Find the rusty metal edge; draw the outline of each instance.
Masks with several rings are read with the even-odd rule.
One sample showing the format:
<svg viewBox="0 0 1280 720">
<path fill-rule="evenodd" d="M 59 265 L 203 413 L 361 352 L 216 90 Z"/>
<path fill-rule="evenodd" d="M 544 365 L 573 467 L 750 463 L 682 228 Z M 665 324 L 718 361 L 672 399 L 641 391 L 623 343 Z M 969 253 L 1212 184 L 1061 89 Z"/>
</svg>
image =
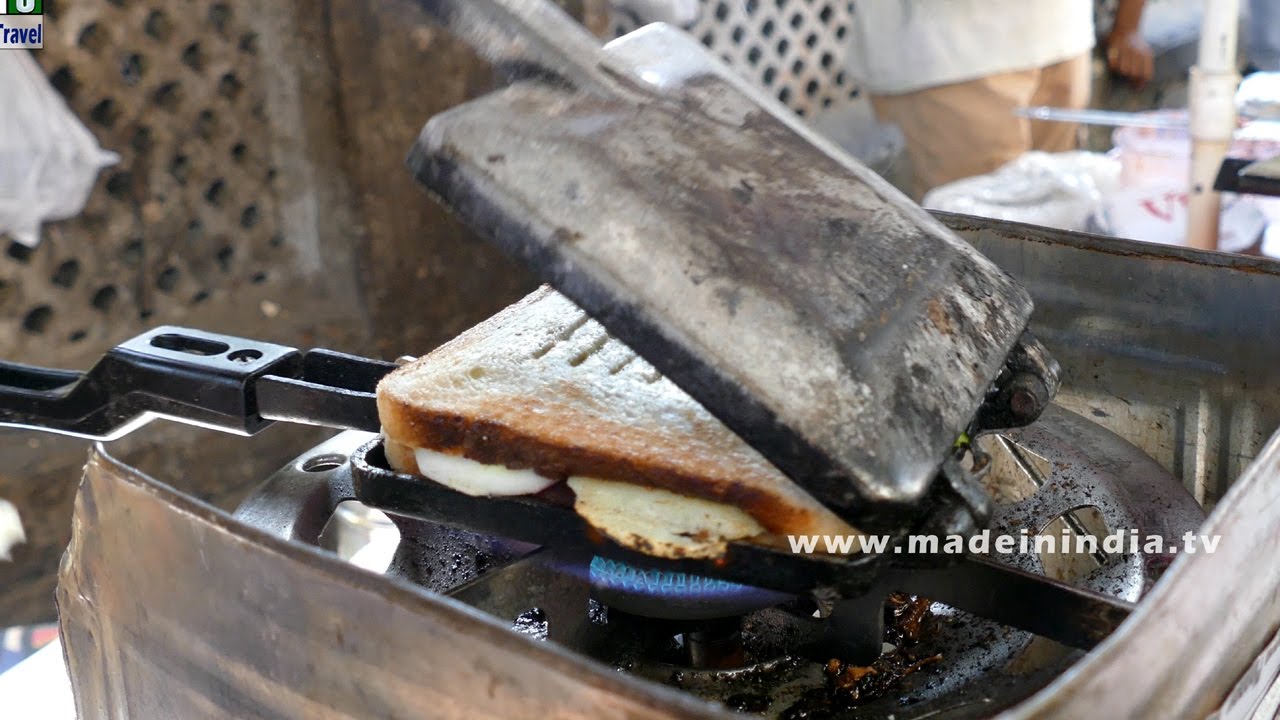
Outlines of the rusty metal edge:
<svg viewBox="0 0 1280 720">
<path fill-rule="evenodd" d="M 86 533 L 80 524 L 82 512 L 92 512 L 93 498 L 86 495 L 87 486 L 97 478 L 123 481 L 163 503 L 186 520 L 226 534 L 235 541 L 301 565 L 354 592 L 377 593 L 390 604 L 428 618 L 442 626 L 465 627 L 468 638 L 495 651 L 495 659 L 501 661 L 504 654 L 522 655 L 548 671 L 570 679 L 591 691 L 622 701 L 617 709 L 627 718 L 699 718 L 728 720 L 737 716 L 720 707 L 665 686 L 624 675 L 595 661 L 578 656 L 565 649 L 515 633 L 495 619 L 464 604 L 406 583 L 362 570 L 316 548 L 288 542 L 235 520 L 228 514 L 147 475 L 112 457 L 101 443 L 96 443 L 90 452 L 77 497 L 73 537 L 59 571 L 58 599 L 62 616 L 65 584 L 73 568 L 77 545 Z M 123 691 L 119 677 L 98 677 L 91 680 L 101 684 L 113 701 L 111 717 L 128 717 L 120 711 L 129 705 L 115 694 Z M 119 671 L 117 663 L 103 663 L 100 656 L 84 665 L 111 673 Z M 69 643 L 63 643 L 64 658 L 76 687 L 76 664 L 69 654 Z M 81 718 L 99 717 L 81 707 L 80 689 L 77 685 L 77 709 Z M 61 617 L 64 633 L 68 632 L 67 618 Z M 522 713 L 537 712 L 538 708 L 526 707 Z M 95 647 L 101 657 L 103 647 Z"/>
<path fill-rule="evenodd" d="M 1068 231 L 1036 225 L 991 219 L 935 210 L 927 211 L 948 228 L 957 233 L 992 232 L 1008 237 L 1039 244 L 1058 245 L 1122 257 L 1146 257 L 1183 262 L 1199 266 L 1217 267 L 1246 272 L 1280 276 L 1280 262 L 1269 258 L 1195 249 L 1076 231 Z"/>
</svg>

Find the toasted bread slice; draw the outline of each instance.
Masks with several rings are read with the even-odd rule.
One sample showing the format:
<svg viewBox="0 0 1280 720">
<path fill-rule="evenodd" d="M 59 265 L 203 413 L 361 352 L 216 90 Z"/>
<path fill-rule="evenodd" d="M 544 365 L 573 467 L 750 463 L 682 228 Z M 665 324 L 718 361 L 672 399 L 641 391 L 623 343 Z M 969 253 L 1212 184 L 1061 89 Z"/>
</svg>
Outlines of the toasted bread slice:
<svg viewBox="0 0 1280 720">
<path fill-rule="evenodd" d="M 494 488 L 509 480 L 515 492 L 537 492 L 528 469 L 550 483 L 570 478 L 609 481 L 584 494 L 579 483 L 578 512 L 616 541 L 652 554 L 673 556 L 714 553 L 731 534 L 853 534 L 855 530 L 811 497 L 696 402 L 566 298 L 545 286 L 427 355 L 390 373 L 378 386 L 377 397 L 389 463 L 398 471 L 422 475 L 420 463 L 449 472 L 459 464 L 487 469 L 481 482 L 459 484 L 437 476 L 443 483 L 472 494 L 503 494 Z M 666 547 L 656 552 L 632 523 L 626 532 L 611 533 L 602 517 L 618 517 L 617 508 L 605 509 L 598 500 L 609 483 L 639 485 L 723 505 L 747 518 L 720 513 L 712 520 L 705 503 L 691 505 L 686 513 L 708 518 L 707 541 L 700 549 Z M 665 531 L 689 535 L 686 528 Z M 492 475 L 498 485 L 484 485 Z"/>
</svg>

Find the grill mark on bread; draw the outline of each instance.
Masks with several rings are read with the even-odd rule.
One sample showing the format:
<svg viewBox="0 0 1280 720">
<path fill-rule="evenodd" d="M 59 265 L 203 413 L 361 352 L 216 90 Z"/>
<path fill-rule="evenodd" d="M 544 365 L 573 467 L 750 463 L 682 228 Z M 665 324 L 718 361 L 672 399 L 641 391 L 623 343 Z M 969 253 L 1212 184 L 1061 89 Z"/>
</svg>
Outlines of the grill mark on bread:
<svg viewBox="0 0 1280 720">
<path fill-rule="evenodd" d="M 581 365 L 588 359 L 603 349 L 612 338 L 607 334 L 602 334 L 586 348 L 570 359 L 569 364 L 573 368 Z"/>
<path fill-rule="evenodd" d="M 570 340 L 576 333 L 580 329 L 586 325 L 590 320 L 589 315 L 584 311 L 578 311 L 582 314 L 576 320 L 555 336 L 550 341 L 536 349 L 532 355 L 532 359 L 540 359 L 544 357 L 549 353 L 560 343 Z"/>
<path fill-rule="evenodd" d="M 482 463 L 537 471 L 555 480 L 577 475 L 665 489 L 680 494 L 738 506 L 778 537 L 787 534 L 844 534 L 858 532 L 790 481 L 674 385 L 660 382 L 664 376 L 620 341 L 606 342 L 593 362 L 571 369 L 568 358 L 608 332 L 569 301 L 546 286 L 435 350 L 431 354 L 386 376 L 379 385 L 376 400 L 393 469 L 419 475 L 411 447 L 459 455 Z M 486 368 L 481 380 L 466 379 L 467 368 Z M 530 356 L 547 358 L 535 365 L 526 361 Z"/>
<path fill-rule="evenodd" d="M 773 493 L 723 477 L 712 479 L 702 475 L 683 472 L 677 468 L 595 451 L 590 448 L 552 445 L 499 423 L 446 414 L 416 415 L 410 410 L 400 417 L 408 422 L 401 430 L 415 439 L 414 445 L 461 456 L 485 464 L 500 465 L 513 469 L 531 469 L 546 477 L 561 481 L 571 476 L 591 477 L 665 489 L 679 494 L 720 502 L 741 508 L 770 532 L 785 533 L 814 520 L 812 513 L 777 501 L 777 496 Z M 392 468 L 400 472 L 419 474 L 410 446 L 393 439 L 388 431 L 387 456 Z M 392 451 L 393 443 L 402 446 Z"/>
<path fill-rule="evenodd" d="M 609 375 L 616 375 L 636 360 L 639 356 L 633 352 L 626 358 L 626 359 L 619 363 L 612 366 L 609 370 Z"/>
</svg>

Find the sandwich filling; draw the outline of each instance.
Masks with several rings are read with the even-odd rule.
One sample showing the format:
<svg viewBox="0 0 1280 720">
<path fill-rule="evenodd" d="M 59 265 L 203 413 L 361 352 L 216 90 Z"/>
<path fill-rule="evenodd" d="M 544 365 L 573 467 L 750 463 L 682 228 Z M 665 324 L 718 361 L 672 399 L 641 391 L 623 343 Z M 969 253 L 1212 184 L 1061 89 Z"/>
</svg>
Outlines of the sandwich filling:
<svg viewBox="0 0 1280 720">
<path fill-rule="evenodd" d="M 548 478 L 530 469 L 512 469 L 500 465 L 486 464 L 457 455 L 453 455 L 415 447 L 414 454 L 419 473 L 460 493 L 478 497 L 528 495 L 539 493 L 557 482 L 553 479 Z"/>
<path fill-rule="evenodd" d="M 654 556 L 672 558 L 713 558 L 724 554 L 726 542 L 764 534 L 767 530 L 740 508 L 657 488 L 587 477 L 570 477 L 566 482 L 575 495 L 574 510 L 602 534 L 623 546 Z M 412 448 L 418 474 L 458 492 L 475 497 L 498 497 L 536 494 L 559 482 L 529 469 L 515 469 L 421 448 Z"/>
<path fill-rule="evenodd" d="M 715 558 L 725 553 L 727 541 L 744 539 L 762 534 L 766 531 L 755 519 L 736 507 L 681 495 L 663 489 L 584 477 L 570 477 L 567 482 L 575 494 L 575 511 L 594 527 L 619 544 L 653 556 L 666 557 Z"/>
<path fill-rule="evenodd" d="M 377 399 L 387 460 L 395 471 L 418 475 L 474 497 L 538 494 L 564 480 L 574 495 L 574 511 L 604 536 L 628 548 L 659 557 L 721 557 L 729 541 L 751 538 L 771 543 L 788 534 L 851 535 L 858 532 L 788 478 L 693 399 L 564 297 L 544 287 L 427 355 L 392 372 L 378 384 Z"/>
</svg>

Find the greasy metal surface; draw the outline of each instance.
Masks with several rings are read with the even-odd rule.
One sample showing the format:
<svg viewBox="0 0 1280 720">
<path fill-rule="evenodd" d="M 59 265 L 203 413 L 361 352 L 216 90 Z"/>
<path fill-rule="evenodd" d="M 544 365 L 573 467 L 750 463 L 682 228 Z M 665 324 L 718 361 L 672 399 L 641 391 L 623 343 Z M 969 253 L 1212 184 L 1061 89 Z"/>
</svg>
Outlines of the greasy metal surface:
<svg viewBox="0 0 1280 720">
<path fill-rule="evenodd" d="M 1029 289 L 1037 307 L 1030 327 L 1063 366 L 1063 386 L 1055 402 L 1127 439 L 1181 479 L 1199 503 L 1211 508 L 1257 455 L 1280 422 L 1280 300 L 1280 263 L 1260 258 L 1196 251 L 939 213 L 940 218 Z"/>
<path fill-rule="evenodd" d="M 800 602 L 750 613 L 741 618 L 675 622 L 631 615 L 601 604 L 583 608 L 583 577 L 572 566 L 527 558 L 478 579 L 449 595 L 465 594 L 468 602 L 502 620 L 536 617 L 547 639 L 609 664 L 621 672 L 680 689 L 695 696 L 741 709 L 743 695 L 752 697 L 752 713 L 770 718 L 797 717 L 793 708 L 803 695 L 824 688 L 823 666 L 831 656 L 813 654 L 809 643 L 831 626 L 807 615 L 813 608 Z M 865 703 L 843 717 L 912 719 L 929 717 L 961 707 L 983 708 L 987 712 L 1013 704 L 1029 695 L 1079 657 L 1064 651 L 1034 660 L 1023 635 L 974 624 L 971 617 L 938 608 L 942 612 L 917 651 L 922 658 L 941 652 L 944 660 L 933 670 L 912 675 L 885 697 Z M 744 656 L 727 668 L 698 667 L 692 636 L 713 625 L 741 626 Z M 517 578 L 531 587 L 529 594 L 514 584 Z M 525 630 L 518 621 L 513 624 L 517 631 Z M 883 613 L 883 601 L 873 609 Z"/>
<path fill-rule="evenodd" d="M 443 592 L 474 579 L 488 569 L 528 553 L 537 546 L 511 541 L 490 535 L 484 535 L 402 516 L 392 516 L 388 518 L 396 525 L 401 537 L 387 572 L 391 575 L 436 592 Z"/>
<path fill-rule="evenodd" d="M 1172 544 L 1180 544 L 1184 533 L 1198 529 L 1206 515 L 1188 491 L 1137 447 L 1081 416 L 1053 405 L 1034 426 L 1003 432 L 992 452 L 1007 456 L 1003 471 L 1021 475 L 1032 489 L 1029 497 L 999 504 L 991 529 L 1015 535 L 1024 528 L 1033 533 L 1042 532 L 1047 522 L 1083 508 L 1096 508 L 1108 531 L 1136 530 L 1142 538 L 1159 535 Z M 1176 556 L 1171 552 L 1157 554 L 1137 553 L 1109 559 L 1110 563 L 1128 567 L 1094 575 L 1094 589 L 1133 601 L 1147 592 Z M 1044 565 L 1030 556 L 1033 565 L 1020 565 L 1018 555 L 1005 555 L 1001 559 L 1043 573 Z"/>
<path fill-rule="evenodd" d="M 1280 514 L 1264 511 L 1280 504 L 1280 436 L 1276 435 L 1219 504 L 1202 529 L 1203 534 L 1222 536 L 1215 553 L 1182 554 L 1125 625 L 1089 656 L 1024 705 L 1005 717 L 1049 719 L 1111 717 L 1178 719 L 1203 717 L 1220 705 L 1257 654 L 1262 651 L 1280 625 L 1280 580 L 1274 570 L 1274 550 L 1280 542 Z"/>
<path fill-rule="evenodd" d="M 609 95 L 576 93 L 550 84 L 522 83 L 435 117 L 425 130 L 409 161 L 417 176 L 479 232 L 527 262 L 826 504 L 865 525 L 900 528 L 900 515 L 923 499 L 954 439 L 967 426 L 1030 315 L 1025 291 L 868 170 L 804 130 L 779 105 L 746 87 L 689 37 L 658 25 L 612 43 L 607 54 L 579 58 L 588 69 L 605 65 L 616 78 Z"/>
<path fill-rule="evenodd" d="M 1055 407 L 1033 426 L 987 438 L 994 465 L 987 478 L 1001 500 L 992 529 L 1016 536 L 1023 529 L 1033 535 L 1045 531 L 1052 521 L 1081 506 L 1102 508 L 1106 527 L 1099 532 L 1131 528 L 1180 540 L 1183 533 L 1200 527 L 1205 515 L 1174 479 L 1133 446 L 1083 418 Z M 909 710 L 879 703 L 866 709 L 867 718 L 877 710 L 903 718 L 927 716 L 930 711 L 963 709 L 982 717 L 1074 663 L 1079 656 L 1050 646 L 1027 633 L 965 613 L 935 606 L 946 620 L 930 650 L 944 654 L 943 672 L 908 681 L 902 692 L 916 701 Z M 1147 593 L 1171 559 L 1168 555 L 1127 554 L 1107 558 L 1104 567 L 1081 566 L 1066 580 L 1087 588 L 1135 601 Z M 886 580 L 883 590 L 905 590 L 933 598 L 935 579 L 926 571 L 904 574 L 898 582 Z M 1034 601 L 1030 595 L 1000 583 L 999 595 L 1014 596 L 1031 614 L 1050 615 L 1055 612 L 1049 605 Z M 1000 560 L 1032 572 L 1046 573 L 1046 563 L 1038 554 L 999 554 Z M 1027 676 L 1034 668 L 1039 679 Z M 1032 459 L 1019 465 L 1017 457 Z"/>
<path fill-rule="evenodd" d="M 869 592 L 913 592 L 1008 625 L 1026 629 L 1076 647 L 1091 648 L 1117 626 L 1132 609 L 1128 602 L 978 556 L 902 555 L 897 551 L 880 554 L 862 553 L 845 557 L 820 553 L 801 554 L 779 547 L 747 540 L 730 542 L 724 555 L 710 559 L 659 560 L 618 545 L 601 536 L 570 508 L 566 497 L 553 493 L 536 496 L 480 498 L 466 496 L 444 486 L 388 470 L 380 441 L 358 449 L 351 457 L 355 497 L 367 506 L 392 514 L 585 554 L 596 555 L 655 570 L 693 574 L 790 593 L 829 592 L 836 598 L 854 598 Z M 879 645 L 833 643 L 854 660 L 874 658 Z M 877 630 L 865 628 L 875 617 L 846 616 L 850 623 L 866 622 L 856 636 L 864 641 Z M 1108 480 L 1104 470 L 1079 478 L 1085 488 Z M 1143 579 L 1119 570 L 1129 586 L 1142 587 Z M 1044 501 L 1056 500 L 1053 494 L 1045 493 Z M 1039 520 L 1047 524 L 1056 514 Z M 1133 503 L 1130 497 L 1118 502 Z"/>
<path fill-rule="evenodd" d="M 1280 468 L 1280 441 L 1273 439 L 1265 457 L 1262 448 L 1280 423 L 1280 371 L 1274 339 L 1280 336 L 1280 264 L 1263 259 L 1164 247 L 942 214 L 940 218 L 1031 289 L 1038 309 L 1031 325 L 1064 365 L 1064 388 L 1057 401 L 1124 437 L 1174 472 L 1201 503 L 1218 507 L 1201 533 L 1221 532 L 1223 544 L 1214 555 L 1182 556 L 1133 619 L 1092 656 L 1014 717 L 1093 717 L 1098 715 L 1147 717 L 1197 717 L 1216 707 L 1280 622 L 1270 550 L 1280 538 L 1274 514 L 1258 510 L 1274 506 Z M 1093 713 L 1075 706 L 1091 697 Z"/>
<path fill-rule="evenodd" d="M 1052 407 L 1034 426 L 1001 434 L 1001 442 L 991 445 L 994 466 L 988 479 L 1007 488 L 1032 485 L 1029 497 L 1014 502 L 1010 497 L 998 506 L 992 530 L 1016 535 L 1024 528 L 1033 535 L 1045 531 L 1050 522 L 1077 508 L 1095 506 L 1103 510 L 1107 531 L 1124 528 L 1181 539 L 1182 533 L 1199 527 L 1205 515 L 1177 482 L 1134 447 L 1082 417 Z M 1136 602 L 1151 589 L 1170 558 L 1139 553 L 1107 558 L 1104 567 L 1081 571 L 1070 580 L 1081 586 Z M 1032 637 L 977 618 L 965 617 L 971 636 L 994 638 L 992 646 L 951 647 L 946 655 L 962 667 L 976 666 L 998 675 L 1003 671 L 1017 675 L 1019 663 L 1001 663 L 993 649 L 1011 645 L 1019 650 L 1012 655 L 1033 654 Z M 1016 554 L 998 555 L 1000 560 L 1033 572 L 1046 573 L 1046 561 L 1037 554 Z M 907 587 L 928 596 L 927 576 L 908 581 Z M 944 677 L 937 682 L 946 688 L 959 689 L 963 678 Z M 1030 612 L 1050 612 L 1047 608 L 1026 601 Z M 1015 457 L 1035 459 L 1030 463 L 1018 464 Z M 1038 481 L 1027 474 L 1040 474 Z"/>
<path fill-rule="evenodd" d="M 542 552 L 516 560 L 528 550 L 428 523 L 396 518 L 404 539 L 393 573 L 482 610 L 517 631 L 545 639 L 634 674 L 680 688 L 699 697 L 735 705 L 747 694 L 773 718 L 784 714 L 804 692 L 822 687 L 821 660 L 811 645 L 833 624 L 810 618 L 796 608 L 753 612 L 743 619 L 748 655 L 747 667 L 731 670 L 695 669 L 666 647 L 675 633 L 694 632 L 702 625 L 633 618 L 616 610 L 629 605 L 587 607 L 587 592 L 608 604 L 617 593 L 600 593 L 586 556 Z M 1175 536 L 1198 525 L 1201 517 L 1185 492 L 1130 445 L 1077 416 L 1053 408 L 1038 425 L 1002 436 L 1001 444 L 993 445 L 994 465 L 989 480 L 1000 483 L 1001 498 L 1027 484 L 1038 485 L 1031 501 L 1003 505 L 999 529 L 1016 533 L 1017 525 L 1039 530 L 1072 505 L 1077 494 L 1107 508 L 1108 527 L 1136 527 Z M 893 695 L 860 708 L 855 716 L 908 718 L 984 714 L 1021 700 L 1078 659 L 1078 655 L 1050 648 L 1030 635 L 936 604 L 938 624 L 919 653 L 943 655 L 939 671 L 910 676 Z M 338 501 L 351 497 L 351 469 L 346 460 L 370 434 L 344 433 L 308 452 L 269 479 L 236 513 L 237 519 L 276 535 L 312 544 Z M 1084 586 L 1134 599 L 1150 585 L 1148 558 L 1125 556 L 1094 572 L 1070 578 Z M 1038 616 L 1053 617 L 1052 599 L 1011 590 L 1000 576 L 970 584 L 1012 595 Z M 933 596 L 944 576 L 910 573 L 895 587 Z M 1029 570 L 1044 572 L 1040 559 L 1033 555 L 1003 558 Z M 1028 468 L 1012 462 L 1013 454 L 1037 459 L 1038 480 L 1024 476 Z M 1166 516 L 1157 529 L 1129 518 Z M 879 615 L 884 600 L 877 594 L 867 608 Z"/>
<path fill-rule="evenodd" d="M 99 452 L 91 459 L 76 506 L 72 543 L 62 567 L 58 598 L 65 655 L 70 666 L 80 719 L 261 717 L 312 719 L 414 717 L 451 718 L 651 718 L 732 717 L 707 703 L 622 675 L 603 665 L 509 631 L 509 627 L 455 601 L 351 567 L 333 556 L 253 529 L 118 464 Z"/>
<path fill-rule="evenodd" d="M 237 521 L 277 537 L 310 545 L 318 545 L 322 532 L 340 503 L 354 498 L 348 457 L 357 449 L 374 438 L 372 433 L 348 431 L 330 438 L 270 477 L 252 492 L 236 510 L 234 516 Z"/>
</svg>

